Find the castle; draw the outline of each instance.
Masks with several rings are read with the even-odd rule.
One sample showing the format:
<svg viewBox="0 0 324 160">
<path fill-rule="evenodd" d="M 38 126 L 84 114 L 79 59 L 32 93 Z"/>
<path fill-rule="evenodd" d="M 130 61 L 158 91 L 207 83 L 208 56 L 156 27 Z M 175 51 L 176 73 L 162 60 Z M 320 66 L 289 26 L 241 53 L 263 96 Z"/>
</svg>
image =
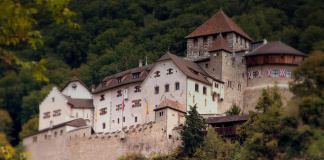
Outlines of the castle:
<svg viewBox="0 0 324 160">
<path fill-rule="evenodd" d="M 86 159 L 82 144 L 96 146 L 95 149 L 88 148 L 87 153 L 98 154 L 100 139 L 115 137 L 120 137 L 107 143 L 102 147 L 109 147 L 114 155 L 107 158 L 114 159 L 118 155 L 139 151 L 144 152 L 146 156 L 169 153 L 174 148 L 180 144 L 178 126 L 185 122 L 184 114 L 196 103 L 198 112 L 205 118 L 222 116 L 234 104 L 238 105 L 245 114 L 254 109 L 255 104 L 263 89 L 271 87 L 277 82 L 277 86 L 286 100 L 290 98 L 291 94 L 288 89 L 288 83 L 291 79 L 292 70 L 306 58 L 305 54 L 281 42 L 267 42 L 266 40 L 255 42 L 230 19 L 224 12 L 220 11 L 186 37 L 187 41 L 187 57 L 182 58 L 170 53 L 165 54 L 153 64 L 145 65 L 140 61 L 138 67 L 104 78 L 98 86 L 90 89 L 75 76 L 60 90 L 55 86 L 45 99 L 40 105 L 39 131 L 23 139 L 27 150 L 36 153 L 34 159 Z M 57 151 L 70 151 L 58 157 Z M 139 150 L 134 147 L 137 143 L 143 144 Z M 118 147 L 122 148 L 119 152 Z"/>
</svg>

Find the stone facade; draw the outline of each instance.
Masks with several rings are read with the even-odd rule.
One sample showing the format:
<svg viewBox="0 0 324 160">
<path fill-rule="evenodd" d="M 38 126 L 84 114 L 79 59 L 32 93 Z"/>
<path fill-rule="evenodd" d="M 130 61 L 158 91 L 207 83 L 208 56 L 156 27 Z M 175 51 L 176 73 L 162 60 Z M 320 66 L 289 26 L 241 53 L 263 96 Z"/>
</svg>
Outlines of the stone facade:
<svg viewBox="0 0 324 160">
<path fill-rule="evenodd" d="M 27 151 L 31 152 L 34 156 L 29 158 L 34 160 L 53 159 L 67 160 L 74 159 L 82 160 L 95 159 L 109 159 L 113 160 L 123 155 L 140 152 L 147 157 L 160 154 L 168 154 L 172 152 L 172 150 L 179 146 L 181 142 L 178 131 L 174 130 L 170 132 L 172 134 L 167 135 L 167 126 L 165 121 L 161 121 L 156 123 L 154 122 L 146 123 L 142 125 L 139 124 L 135 126 L 125 127 L 124 132 L 121 131 L 102 134 L 91 134 L 91 128 L 89 127 L 73 130 L 65 133 L 65 128 L 59 128 L 56 130 L 64 130 L 63 135 L 59 135 L 56 137 L 51 137 L 45 140 L 43 137 L 46 133 L 37 135 L 37 141 L 33 142 L 34 135 L 24 139 L 24 144 Z"/>
</svg>

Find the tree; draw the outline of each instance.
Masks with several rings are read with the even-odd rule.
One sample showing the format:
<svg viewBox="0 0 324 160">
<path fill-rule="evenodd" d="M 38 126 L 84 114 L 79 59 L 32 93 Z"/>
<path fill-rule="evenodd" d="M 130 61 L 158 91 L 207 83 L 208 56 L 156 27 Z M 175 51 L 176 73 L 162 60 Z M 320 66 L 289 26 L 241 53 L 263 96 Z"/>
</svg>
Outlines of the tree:
<svg viewBox="0 0 324 160">
<path fill-rule="evenodd" d="M 35 116 L 26 123 L 23 125 L 22 130 L 19 134 L 19 136 L 21 139 L 37 131 L 38 131 L 39 123 L 39 119 L 37 114 L 36 116 Z"/>
<path fill-rule="evenodd" d="M 13 122 L 9 114 L 6 110 L 0 110 L 0 133 L 4 133 L 8 139 L 6 140 L 10 140 L 10 135 L 12 130 Z"/>
<path fill-rule="evenodd" d="M 195 104 L 194 106 L 190 106 L 190 110 L 188 113 L 188 115 L 185 115 L 186 120 L 184 125 L 183 128 L 180 133 L 182 141 L 182 146 L 184 151 L 187 155 L 191 157 L 196 151 L 197 148 L 201 145 L 203 141 L 203 136 L 199 132 L 205 129 L 206 129 L 205 123 L 205 119 L 199 115 L 198 111 L 197 110 L 197 105 Z"/>
<path fill-rule="evenodd" d="M 230 109 L 225 112 L 226 114 L 226 116 L 239 115 L 241 113 L 241 109 L 239 108 L 240 107 L 235 104 L 233 104 Z"/>
</svg>

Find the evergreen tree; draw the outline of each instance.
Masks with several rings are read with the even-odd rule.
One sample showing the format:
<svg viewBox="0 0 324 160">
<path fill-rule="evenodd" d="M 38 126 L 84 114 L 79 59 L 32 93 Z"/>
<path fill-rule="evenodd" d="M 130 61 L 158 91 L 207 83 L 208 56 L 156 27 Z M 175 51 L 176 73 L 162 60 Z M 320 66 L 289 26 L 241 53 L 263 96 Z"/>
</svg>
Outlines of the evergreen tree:
<svg viewBox="0 0 324 160">
<path fill-rule="evenodd" d="M 226 116 L 239 115 L 241 113 L 241 109 L 239 108 L 240 107 L 235 104 L 233 104 L 230 109 L 225 112 L 226 114 Z"/>
<path fill-rule="evenodd" d="M 195 104 L 194 106 L 190 106 L 190 110 L 188 113 L 188 115 L 185 115 L 186 120 L 182 130 L 180 133 L 182 141 L 182 146 L 185 153 L 190 157 L 195 153 L 197 148 L 201 145 L 203 141 L 203 136 L 199 132 L 206 129 L 205 120 L 202 116 L 200 116 L 197 110 L 197 105 Z"/>
</svg>

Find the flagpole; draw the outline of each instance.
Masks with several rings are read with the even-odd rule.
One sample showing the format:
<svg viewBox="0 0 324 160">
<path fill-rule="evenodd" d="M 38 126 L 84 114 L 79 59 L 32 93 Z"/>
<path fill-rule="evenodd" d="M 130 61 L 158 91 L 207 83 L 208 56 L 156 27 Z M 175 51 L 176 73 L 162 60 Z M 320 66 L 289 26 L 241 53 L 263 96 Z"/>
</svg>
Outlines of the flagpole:
<svg viewBox="0 0 324 160">
<path fill-rule="evenodd" d="M 123 129 L 123 119 L 124 121 L 123 117 L 124 103 L 124 93 L 123 95 L 122 108 L 122 115 L 121 122 L 122 120 L 122 125 L 121 132 Z"/>
</svg>

